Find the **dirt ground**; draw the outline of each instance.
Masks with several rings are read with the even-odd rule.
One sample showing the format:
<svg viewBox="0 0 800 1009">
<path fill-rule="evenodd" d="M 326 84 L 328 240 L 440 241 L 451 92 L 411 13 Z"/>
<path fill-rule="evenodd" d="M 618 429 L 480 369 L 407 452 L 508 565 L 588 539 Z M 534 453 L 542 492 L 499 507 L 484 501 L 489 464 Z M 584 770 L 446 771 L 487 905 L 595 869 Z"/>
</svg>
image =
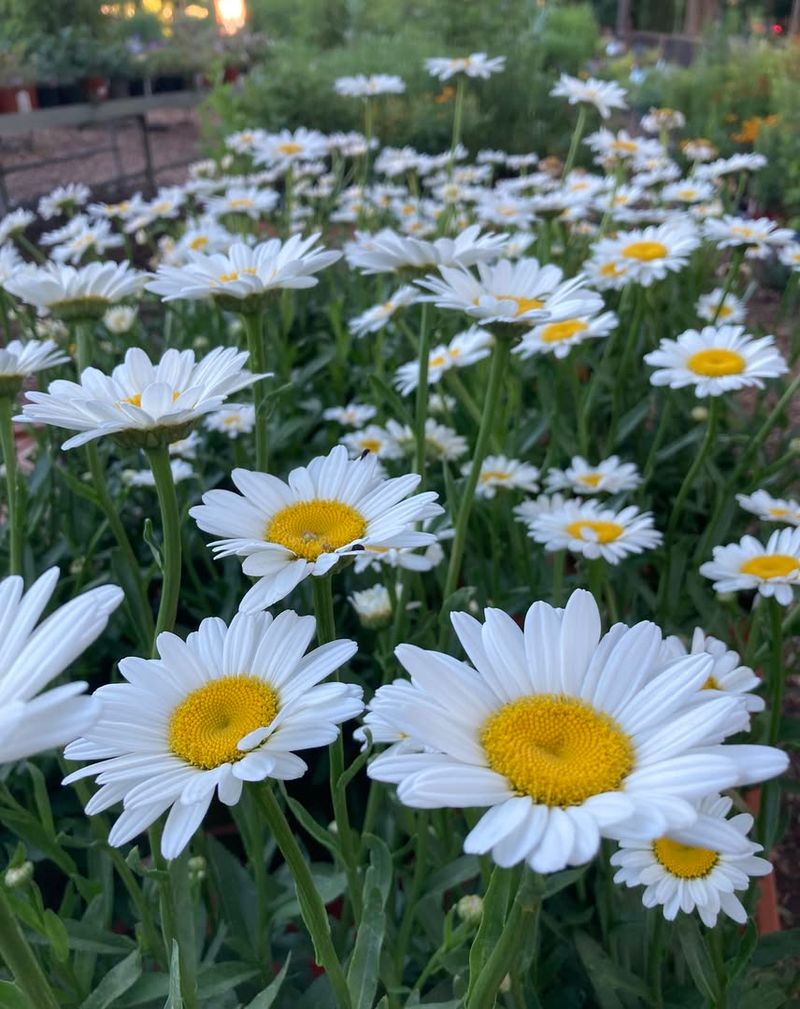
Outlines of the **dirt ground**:
<svg viewBox="0 0 800 1009">
<path fill-rule="evenodd" d="M 0 138 L 0 162 L 6 174 L 5 181 L 11 206 L 35 204 L 39 197 L 58 185 L 70 182 L 82 182 L 90 186 L 97 196 L 111 198 L 132 193 L 145 185 L 145 152 L 141 126 L 137 120 L 125 120 L 116 126 L 118 158 L 112 148 L 112 132 L 107 126 L 79 128 L 71 127 L 37 130 L 27 134 Z M 154 171 L 158 185 L 179 183 L 186 178 L 186 164 L 200 157 L 198 117 L 194 110 L 160 109 L 148 113 L 147 120 Z M 28 168 L 29 163 L 74 153 L 74 160 Z M 180 167 L 164 168 L 177 163 Z M 121 173 L 129 178 L 120 180 Z"/>
</svg>

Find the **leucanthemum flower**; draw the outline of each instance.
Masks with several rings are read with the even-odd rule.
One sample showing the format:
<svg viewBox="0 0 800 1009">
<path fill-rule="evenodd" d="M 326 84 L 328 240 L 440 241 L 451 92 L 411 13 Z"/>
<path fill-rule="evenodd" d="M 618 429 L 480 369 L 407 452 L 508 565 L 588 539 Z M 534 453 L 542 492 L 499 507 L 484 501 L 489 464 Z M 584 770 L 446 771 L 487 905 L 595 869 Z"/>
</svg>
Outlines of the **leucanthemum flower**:
<svg viewBox="0 0 800 1009">
<path fill-rule="evenodd" d="M 351 403 L 343 407 L 336 407 L 328 408 L 323 411 L 323 419 L 334 421 L 344 426 L 348 426 L 356 428 L 360 428 L 376 416 L 378 410 L 372 405 Z"/>
<path fill-rule="evenodd" d="M 117 366 L 109 377 L 96 368 L 87 368 L 80 377 L 80 383 L 59 379 L 50 384 L 47 393 L 30 391 L 17 422 L 43 423 L 80 432 L 64 442 L 62 448 L 67 450 L 104 436 L 113 435 L 126 443 L 146 447 L 183 439 L 203 416 L 218 409 L 228 395 L 249 386 L 264 376 L 252 374 L 243 367 L 249 355 L 231 348 L 216 348 L 198 362 L 193 351 L 167 350 L 156 365 L 141 348 L 131 348 L 126 353 L 124 363 Z"/>
<path fill-rule="evenodd" d="M 699 318 L 713 324 L 733 324 L 745 322 L 745 303 L 729 291 L 726 295 L 722 288 L 715 288 L 714 290 L 699 297 L 696 306 L 696 311 Z"/>
<path fill-rule="evenodd" d="M 288 167 L 304 161 L 313 161 L 325 158 L 328 152 L 328 140 L 321 132 L 301 127 L 294 131 L 285 129 L 276 134 L 261 134 L 253 152 L 255 164 Z"/>
<path fill-rule="evenodd" d="M 729 649 L 725 643 L 712 636 L 707 636 L 699 626 L 694 631 L 688 648 L 678 636 L 667 636 L 662 647 L 662 660 L 666 664 L 688 654 L 709 654 L 714 661 L 707 679 L 703 685 L 703 691 L 722 692 L 739 697 L 748 712 L 758 712 L 765 709 L 764 698 L 751 692 L 762 683 L 750 667 L 742 666 L 740 656 L 736 651 Z"/>
<path fill-rule="evenodd" d="M 466 853 L 490 853 L 497 864 L 508 867 L 522 861 L 543 874 L 586 862 L 596 854 L 602 837 L 656 838 L 671 830 L 688 828 L 699 818 L 693 802 L 712 791 L 780 773 L 788 765 L 786 755 L 770 747 L 721 745 L 720 741 L 742 727 L 739 699 L 701 696 L 712 661 L 708 655 L 690 655 L 657 672 L 662 637 L 658 627 L 646 621 L 631 628 L 618 624 L 602 636 L 598 608 L 588 591 L 574 592 L 563 610 L 538 601 L 527 612 L 523 629 L 503 611 L 487 608 L 483 625 L 466 613 L 452 613 L 453 626 L 473 666 L 440 653 L 400 644 L 395 654 L 412 678 L 399 703 L 380 705 L 381 716 L 408 739 L 410 753 L 394 747 L 368 765 L 371 778 L 398 783 L 399 801 L 416 808 L 490 807 L 463 842 Z M 386 688 L 380 688 L 372 705 L 376 710 Z"/>
<path fill-rule="evenodd" d="M 0 221 L 0 246 L 9 239 L 21 233 L 36 219 L 36 215 L 32 212 L 23 208 L 19 208 L 5 215 Z"/>
<path fill-rule="evenodd" d="M 373 453 L 378 459 L 398 459 L 403 457 L 404 451 L 392 436 L 383 428 L 378 425 L 370 424 L 353 432 L 347 433 L 340 438 L 340 442 L 348 449 L 351 457 L 356 457 L 365 452 Z"/>
<path fill-rule="evenodd" d="M 488 499 L 494 498 L 498 488 L 513 490 L 521 490 L 533 493 L 538 489 L 539 470 L 536 466 L 502 455 L 489 455 L 483 460 L 476 488 L 476 496 Z M 465 466 L 462 470 L 463 475 L 468 476 L 471 466 Z"/>
<path fill-rule="evenodd" d="M 464 456 L 469 448 L 467 439 L 448 426 L 440 424 L 429 416 L 425 423 L 425 442 L 427 454 L 433 459 L 440 460 L 454 461 Z M 409 454 L 413 453 L 416 444 L 414 432 L 410 427 L 392 419 L 387 422 L 386 429 L 388 433 L 403 450 Z"/>
<path fill-rule="evenodd" d="M 710 218 L 705 221 L 704 228 L 705 237 L 716 244 L 719 249 L 728 248 L 745 247 L 747 258 L 763 258 L 792 240 L 795 234 L 791 229 L 779 228 L 776 223 L 768 218 L 748 219 L 727 214 L 719 218 Z"/>
<path fill-rule="evenodd" d="M 253 220 L 257 220 L 271 211 L 277 206 L 279 199 L 278 193 L 274 190 L 255 187 L 232 186 L 222 195 L 208 198 L 205 203 L 206 212 L 215 217 L 229 214 L 246 216 Z"/>
<path fill-rule="evenodd" d="M 660 195 L 663 202 L 672 202 L 684 205 L 709 202 L 714 198 L 715 192 L 714 188 L 710 183 L 700 180 L 695 180 L 690 178 L 668 184 L 662 190 Z"/>
<path fill-rule="evenodd" d="M 486 53 L 477 52 L 464 57 L 449 58 L 443 57 L 429 58 L 425 60 L 425 67 L 430 75 L 442 81 L 446 81 L 458 74 L 463 74 L 472 78 L 489 79 L 492 74 L 502 72 L 505 68 L 505 56 L 490 58 Z"/>
<path fill-rule="evenodd" d="M 767 159 L 764 155 L 757 153 L 742 153 L 733 154 L 727 158 L 720 158 L 708 164 L 698 166 L 693 170 L 698 177 L 706 179 L 718 179 L 725 175 L 745 171 L 758 171 L 767 165 Z"/>
<path fill-rule="evenodd" d="M 602 507 L 595 501 L 566 500 L 561 508 L 542 513 L 533 519 L 529 526 L 529 535 L 536 541 L 543 544 L 548 551 L 566 550 L 593 559 L 601 558 L 610 564 L 616 564 L 629 555 L 657 547 L 662 542 L 662 534 L 654 528 L 652 515 L 633 506 L 626 507 L 620 511 Z"/>
<path fill-rule="evenodd" d="M 231 477 L 239 493 L 215 489 L 203 495 L 203 504 L 189 511 L 203 531 L 224 537 L 211 543 L 215 557 L 242 556 L 244 573 L 258 579 L 239 604 L 245 613 L 263 609 L 286 597 L 306 576 L 327 574 L 343 557 L 351 557 L 366 549 L 415 548 L 433 543 L 434 535 L 413 530 L 414 522 L 442 513 L 434 491 L 408 497 L 421 481 L 417 473 L 385 480 L 377 474 L 378 461 L 372 454 L 351 461 L 344 446 L 335 446 L 327 456 L 314 458 L 308 466 L 295 468 L 285 482 L 272 475 L 234 468 Z"/>
<path fill-rule="evenodd" d="M 69 183 L 63 186 L 58 186 L 48 194 L 40 198 L 37 209 L 40 217 L 45 220 L 49 220 L 63 212 L 71 210 L 86 203 L 90 196 L 90 189 L 82 183 Z"/>
<path fill-rule="evenodd" d="M 651 134 L 658 134 L 663 130 L 674 130 L 683 128 L 686 122 L 685 117 L 680 111 L 665 107 L 651 107 L 649 111 L 640 121 L 642 129 Z"/>
<path fill-rule="evenodd" d="M 644 355 L 644 362 L 656 369 L 650 377 L 651 384 L 658 386 L 667 385 L 673 389 L 694 386 L 697 397 L 717 396 L 749 386 L 764 387 L 763 379 L 777 377 L 787 372 L 788 366 L 776 347 L 772 335 L 756 339 L 746 333 L 743 326 L 706 326 L 701 331 L 687 330 L 674 340 L 663 339 L 656 350 Z"/>
<path fill-rule="evenodd" d="M 54 592 L 60 572 L 54 567 L 45 572 L 24 592 L 23 578 L 11 575 L 0 582 L 0 741 L 0 764 L 20 760 L 70 741 L 87 730 L 100 714 L 101 707 L 97 700 L 84 696 L 87 685 L 84 681 L 70 682 L 41 693 L 45 687 L 77 659 L 103 633 L 111 614 L 123 599 L 122 589 L 109 585 L 89 590 L 64 604 L 39 623 L 40 618 Z"/>
<path fill-rule="evenodd" d="M 96 761 L 67 776 L 65 783 L 94 776 L 100 786 L 85 808 L 90 816 L 123 801 L 123 810 L 108 836 L 114 847 L 128 842 L 169 809 L 161 843 L 162 855 L 172 860 L 184 849 L 205 816 L 215 792 L 229 807 L 239 802 L 244 782 L 268 779 L 290 780 L 302 777 L 308 766 L 293 751 L 328 745 L 337 738 L 340 724 L 362 711 L 361 688 L 347 683 L 320 683 L 355 654 L 356 644 L 348 640 L 332 641 L 305 654 L 315 631 L 315 618 L 285 611 L 274 619 L 270 614 L 238 614 L 228 626 L 219 618 L 206 618 L 186 640 L 167 632 L 157 637 L 158 659 L 126 658 L 118 666 L 124 682 L 103 686 L 93 695 L 103 704 L 103 713 L 94 726 L 65 750 L 68 759 Z"/>
<path fill-rule="evenodd" d="M 625 283 L 633 281 L 648 287 L 655 281 L 664 279 L 669 272 L 679 272 L 688 262 L 689 256 L 700 244 L 695 227 L 682 218 L 659 225 L 620 234 L 613 238 L 603 238 L 594 246 L 591 259 L 598 264 L 616 263 L 620 265 Z"/>
<path fill-rule="evenodd" d="M 550 96 L 567 98 L 570 105 L 583 104 L 589 104 L 596 108 L 603 119 L 608 119 L 613 109 L 623 110 L 627 108 L 625 98 L 627 93 L 617 82 L 600 80 L 590 77 L 585 80 L 579 79 L 562 72 L 558 81 L 550 92 Z"/>
<path fill-rule="evenodd" d="M 479 225 L 471 225 L 452 238 L 439 238 L 431 242 L 408 236 L 401 235 L 390 229 L 383 229 L 375 234 L 356 232 L 355 241 L 345 244 L 345 254 L 349 267 L 360 270 L 367 275 L 406 270 L 422 270 L 440 266 L 471 266 L 481 262 L 493 261 L 502 254 L 506 238 L 504 234 L 482 233 Z"/>
<path fill-rule="evenodd" d="M 552 494 L 540 494 L 534 499 L 528 499 L 515 506 L 513 510 L 516 520 L 529 526 L 541 515 L 560 510 L 569 499 L 559 493 Z"/>
<path fill-rule="evenodd" d="M 402 94 L 405 90 L 405 84 L 400 76 L 389 74 L 376 74 L 370 75 L 358 74 L 356 75 L 337 78 L 334 83 L 334 89 L 337 94 L 347 97 L 367 98 L 385 94 Z"/>
<path fill-rule="evenodd" d="M 713 559 L 702 564 L 699 570 L 701 575 L 712 580 L 716 592 L 758 591 L 763 597 L 774 598 L 780 605 L 787 606 L 792 603 L 794 587 L 800 587 L 800 529 L 791 527 L 773 532 L 765 545 L 747 534 L 737 543 L 715 546 L 713 550 Z"/>
<path fill-rule="evenodd" d="M 122 481 L 126 486 L 134 488 L 155 488 L 155 477 L 150 469 L 139 470 L 129 469 L 124 469 L 121 474 Z M 170 468 L 173 482 L 177 483 L 191 478 L 195 475 L 191 463 L 181 458 L 177 458 L 170 461 Z"/>
<path fill-rule="evenodd" d="M 373 629 L 386 626 L 392 621 L 393 611 L 389 592 L 385 585 L 379 584 L 367 589 L 353 592 L 349 598 L 350 602 L 358 617 L 360 623 L 363 627 Z"/>
<path fill-rule="evenodd" d="M 785 265 L 791 268 L 792 272 L 800 272 L 800 242 L 788 242 L 780 248 L 778 252 L 780 262 Z M 0 286 L 2 283 L 2 277 L 0 274 Z"/>
<path fill-rule="evenodd" d="M 207 429 L 225 434 L 229 439 L 237 439 L 240 435 L 252 433 L 256 420 L 255 408 L 253 404 L 236 404 L 230 403 L 211 413 L 205 418 L 204 425 Z"/>
<path fill-rule="evenodd" d="M 103 323 L 112 334 L 121 335 L 130 332 L 136 320 L 137 312 L 134 307 L 125 305 L 118 305 L 110 308 L 103 314 Z"/>
<path fill-rule="evenodd" d="M 90 264 L 80 267 L 50 263 L 42 267 L 27 266 L 5 282 L 6 290 L 27 303 L 39 308 L 44 308 L 65 318 L 86 316 L 100 318 L 109 307 L 141 291 L 148 275 L 132 269 L 127 262 L 119 264 L 108 262 Z"/>
<path fill-rule="evenodd" d="M 551 467 L 546 476 L 545 481 L 548 491 L 561 490 L 566 489 L 579 494 L 593 495 L 602 493 L 615 494 L 634 489 L 642 482 L 635 463 L 621 463 L 618 456 L 614 455 L 593 466 L 580 456 L 573 457 L 570 466 L 563 470 Z"/>
<path fill-rule="evenodd" d="M 65 262 L 76 265 L 89 253 L 98 256 L 102 255 L 110 249 L 123 247 L 124 241 L 123 236 L 113 233 L 110 221 L 102 220 L 91 222 L 86 220 L 81 222 L 80 226 L 76 226 L 72 234 L 62 243 L 53 248 L 51 254 L 54 262 Z"/>
<path fill-rule="evenodd" d="M 447 345 L 438 345 L 430 351 L 428 363 L 428 383 L 432 385 L 438 383 L 446 372 L 454 368 L 462 368 L 467 367 L 489 356 L 493 343 L 493 338 L 489 332 L 476 326 L 457 334 Z M 396 372 L 395 384 L 401 395 L 408 396 L 418 387 L 419 373 L 419 362 L 415 360 L 402 365 Z"/>
<path fill-rule="evenodd" d="M 736 500 L 743 509 L 757 516 L 763 521 L 778 522 L 789 525 L 800 526 L 800 502 L 794 499 L 777 499 L 764 490 L 757 490 L 752 495 L 736 494 Z"/>
<path fill-rule="evenodd" d="M 704 138 L 694 138 L 682 142 L 680 146 L 683 153 L 687 159 L 693 162 L 708 162 L 713 160 L 717 156 L 718 152 L 717 148 L 708 140 Z"/>
<path fill-rule="evenodd" d="M 642 901 L 646 908 L 662 907 L 664 917 L 672 922 L 680 910 L 689 915 L 696 910 L 704 924 L 710 928 L 715 927 L 720 912 L 743 926 L 747 921 L 747 912 L 734 892 L 748 889 L 750 878 L 768 875 L 772 869 L 769 861 L 756 856 L 763 848 L 746 837 L 753 824 L 752 816 L 743 812 L 727 819 L 733 804 L 731 798 L 714 795 L 696 802 L 697 820 L 690 827 L 671 832 L 650 842 L 621 837 L 619 850 L 611 856 L 611 864 L 619 868 L 613 880 L 629 887 L 645 885 Z"/>
<path fill-rule="evenodd" d="M 544 353 L 551 353 L 559 360 L 567 356 L 573 347 L 588 340 L 605 338 L 618 326 L 618 316 L 613 312 L 605 312 L 601 314 L 566 319 L 562 321 L 540 324 L 522 335 L 520 342 L 513 348 L 513 352 L 525 358 Z"/>
<path fill-rule="evenodd" d="M 515 261 L 502 260 L 494 266 L 478 263 L 478 276 L 463 268 L 439 267 L 440 277 L 429 276 L 417 283 L 431 293 L 424 297 L 439 307 L 459 310 L 484 324 L 501 323 L 528 325 L 542 321 L 559 321 L 593 314 L 603 306 L 599 295 L 585 288 L 583 275 L 564 281 L 562 271 L 552 263 L 541 267 L 537 259 L 526 258 Z"/>
<path fill-rule="evenodd" d="M 14 276 L 25 265 L 15 246 L 11 244 L 0 245 L 0 290 L 4 289 L 5 283 L 9 278 Z"/>
<path fill-rule="evenodd" d="M 65 363 L 70 359 L 53 340 L 47 339 L 42 341 L 36 340 L 22 341 L 14 339 L 0 349 L 0 395 L 4 395 L 3 386 L 9 386 L 15 392 L 23 379 L 33 373 Z"/>
<path fill-rule="evenodd" d="M 370 333 L 377 332 L 384 328 L 398 311 L 415 303 L 420 297 L 418 290 L 411 285 L 403 285 L 394 292 L 386 301 L 373 306 L 351 319 L 348 324 L 350 331 L 357 337 L 362 337 Z"/>
</svg>

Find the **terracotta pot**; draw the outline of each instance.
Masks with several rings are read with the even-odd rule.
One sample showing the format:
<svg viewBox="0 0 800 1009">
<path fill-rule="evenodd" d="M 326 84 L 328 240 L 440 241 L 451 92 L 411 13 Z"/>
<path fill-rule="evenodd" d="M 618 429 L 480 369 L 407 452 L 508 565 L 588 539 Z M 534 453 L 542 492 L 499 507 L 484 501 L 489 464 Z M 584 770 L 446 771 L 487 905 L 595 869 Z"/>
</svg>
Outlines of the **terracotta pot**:
<svg viewBox="0 0 800 1009">
<path fill-rule="evenodd" d="M 780 918 L 778 912 L 778 898 L 774 872 L 758 880 L 759 897 L 756 909 L 756 922 L 758 933 L 764 935 L 781 930 Z M 754 817 L 758 815 L 761 797 L 761 787 L 749 790 L 745 795 L 745 800 Z M 769 857 L 769 853 L 763 852 L 762 857 Z"/>
</svg>

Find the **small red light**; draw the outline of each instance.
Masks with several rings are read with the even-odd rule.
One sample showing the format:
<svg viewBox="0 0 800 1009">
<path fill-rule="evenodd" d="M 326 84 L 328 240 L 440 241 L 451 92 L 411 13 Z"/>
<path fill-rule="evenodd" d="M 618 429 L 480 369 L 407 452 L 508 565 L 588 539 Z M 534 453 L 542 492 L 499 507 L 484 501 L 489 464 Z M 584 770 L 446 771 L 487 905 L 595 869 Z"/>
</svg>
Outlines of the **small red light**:
<svg viewBox="0 0 800 1009">
<path fill-rule="evenodd" d="M 780 34 L 784 31 L 781 25 L 776 23 L 772 25 L 772 32 L 775 34 Z"/>
</svg>

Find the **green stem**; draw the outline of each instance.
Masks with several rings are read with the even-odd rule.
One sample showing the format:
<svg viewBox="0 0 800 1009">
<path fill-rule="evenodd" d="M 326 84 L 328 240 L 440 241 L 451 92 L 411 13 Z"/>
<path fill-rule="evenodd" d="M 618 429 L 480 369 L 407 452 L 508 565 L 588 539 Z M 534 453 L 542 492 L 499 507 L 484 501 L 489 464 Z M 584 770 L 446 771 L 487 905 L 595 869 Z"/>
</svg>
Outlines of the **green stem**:
<svg viewBox="0 0 800 1009">
<path fill-rule="evenodd" d="M 579 144 L 582 137 L 585 126 L 587 114 L 585 105 L 579 105 L 578 116 L 571 140 L 568 155 L 563 168 L 562 178 L 566 178 L 572 169 L 577 153 Z"/>
<path fill-rule="evenodd" d="M 456 148 L 460 142 L 461 136 L 465 87 L 464 75 L 459 75 L 457 80 L 455 97 L 453 127 L 449 168 L 449 173 L 452 175 L 455 159 Z"/>
<path fill-rule="evenodd" d="M 12 418 L 14 402 L 10 396 L 1 395 L 0 400 L 0 439 L 6 472 L 8 511 L 7 522 L 9 533 L 9 574 L 22 575 L 22 557 L 24 516 L 20 507 L 16 446 Z"/>
<path fill-rule="evenodd" d="M 483 411 L 472 460 L 470 472 L 463 490 L 455 526 L 455 531 L 444 590 L 445 601 L 454 592 L 458 582 L 465 545 L 469 518 L 482 464 L 487 452 L 492 428 L 497 408 L 511 346 L 510 340 L 504 334 L 496 339 L 491 365 L 489 380 L 483 407 Z"/>
<path fill-rule="evenodd" d="M 160 507 L 162 526 L 162 552 L 163 574 L 162 591 L 153 642 L 153 657 L 157 655 L 156 642 L 160 633 L 174 630 L 181 582 L 181 544 L 180 519 L 176 493 L 170 462 L 168 446 L 164 445 L 146 451 L 155 482 Z"/>
<path fill-rule="evenodd" d="M 654 925 L 653 932 L 646 950 L 646 958 L 651 999 L 652 1009 L 663 1009 L 662 972 L 662 963 L 665 947 L 666 922 L 659 908 L 654 913 Z"/>
<path fill-rule="evenodd" d="M 264 816 L 294 880 L 302 917 L 314 945 L 317 962 L 325 969 L 335 994 L 339 1009 L 351 1009 L 352 1004 L 347 982 L 333 944 L 327 912 L 321 897 L 315 886 L 308 864 L 296 840 L 270 785 L 256 788 L 256 794 Z"/>
<path fill-rule="evenodd" d="M 189 851 L 188 846 L 178 857 L 169 862 L 167 871 L 169 875 L 168 898 L 171 902 L 175 939 L 178 947 L 180 971 L 180 986 L 184 1009 L 198 1009 L 199 999 L 197 976 L 197 944 L 195 935 L 194 904 L 188 869 Z"/>
<path fill-rule="evenodd" d="M 429 817 L 425 810 L 417 812 L 418 833 L 414 861 L 414 870 L 410 886 L 407 892 L 402 918 L 394 945 L 394 969 L 398 984 L 402 984 L 402 978 L 408 944 L 410 939 L 427 867 L 427 853 L 429 837 Z"/>
<path fill-rule="evenodd" d="M 89 321 L 76 322 L 73 329 L 77 350 L 77 360 L 78 376 L 80 377 L 84 370 L 91 366 L 94 361 L 94 341 L 93 324 Z"/>
<path fill-rule="evenodd" d="M 768 612 L 768 642 L 770 658 L 768 684 L 770 703 L 767 742 L 774 746 L 778 743 L 781 733 L 781 725 L 786 677 L 783 662 L 783 632 L 781 607 L 774 598 L 761 600 Z M 779 779 L 771 779 L 762 786 L 758 823 L 758 836 L 768 854 L 775 842 L 775 828 L 778 818 L 781 790 Z"/>
<path fill-rule="evenodd" d="M 6 896 L 4 883 L 0 882 L 0 956 L 29 1002 L 31 1009 L 59 1009 L 59 1004 L 45 975 L 28 942 L 22 933 L 13 910 Z"/>
<path fill-rule="evenodd" d="M 728 977 L 725 965 L 724 948 L 724 937 L 723 930 L 719 925 L 706 930 L 706 937 L 707 945 L 717 981 L 717 992 L 714 1009 L 727 1009 L 728 1001 L 727 997 Z"/>
<path fill-rule="evenodd" d="M 258 380 L 254 386 L 256 461 L 256 469 L 261 472 L 268 471 L 269 450 L 268 411 L 267 392 L 263 380 Z M 261 313 L 248 313 L 241 316 L 246 333 L 250 368 L 255 373 L 261 374 L 266 372 L 265 347 L 263 332 L 263 317 Z"/>
<path fill-rule="evenodd" d="M 671 397 L 667 397 L 663 402 L 658 423 L 648 457 L 643 472 L 643 484 L 647 485 L 655 470 L 657 456 L 664 438 L 668 429 L 672 403 Z"/>
<path fill-rule="evenodd" d="M 745 247 L 740 247 L 735 249 L 732 255 L 730 266 L 727 274 L 723 288 L 723 292 L 713 318 L 711 325 L 716 325 L 718 319 L 725 301 L 739 272 L 745 252 Z"/>
<path fill-rule="evenodd" d="M 415 463 L 415 471 L 422 477 L 419 489 L 424 485 L 426 454 L 426 437 L 425 426 L 427 417 L 428 397 L 429 392 L 428 381 L 430 342 L 429 311 L 429 303 L 423 301 L 421 311 L 418 350 L 419 369 L 415 408 L 415 440 L 416 444 Z"/>
</svg>

